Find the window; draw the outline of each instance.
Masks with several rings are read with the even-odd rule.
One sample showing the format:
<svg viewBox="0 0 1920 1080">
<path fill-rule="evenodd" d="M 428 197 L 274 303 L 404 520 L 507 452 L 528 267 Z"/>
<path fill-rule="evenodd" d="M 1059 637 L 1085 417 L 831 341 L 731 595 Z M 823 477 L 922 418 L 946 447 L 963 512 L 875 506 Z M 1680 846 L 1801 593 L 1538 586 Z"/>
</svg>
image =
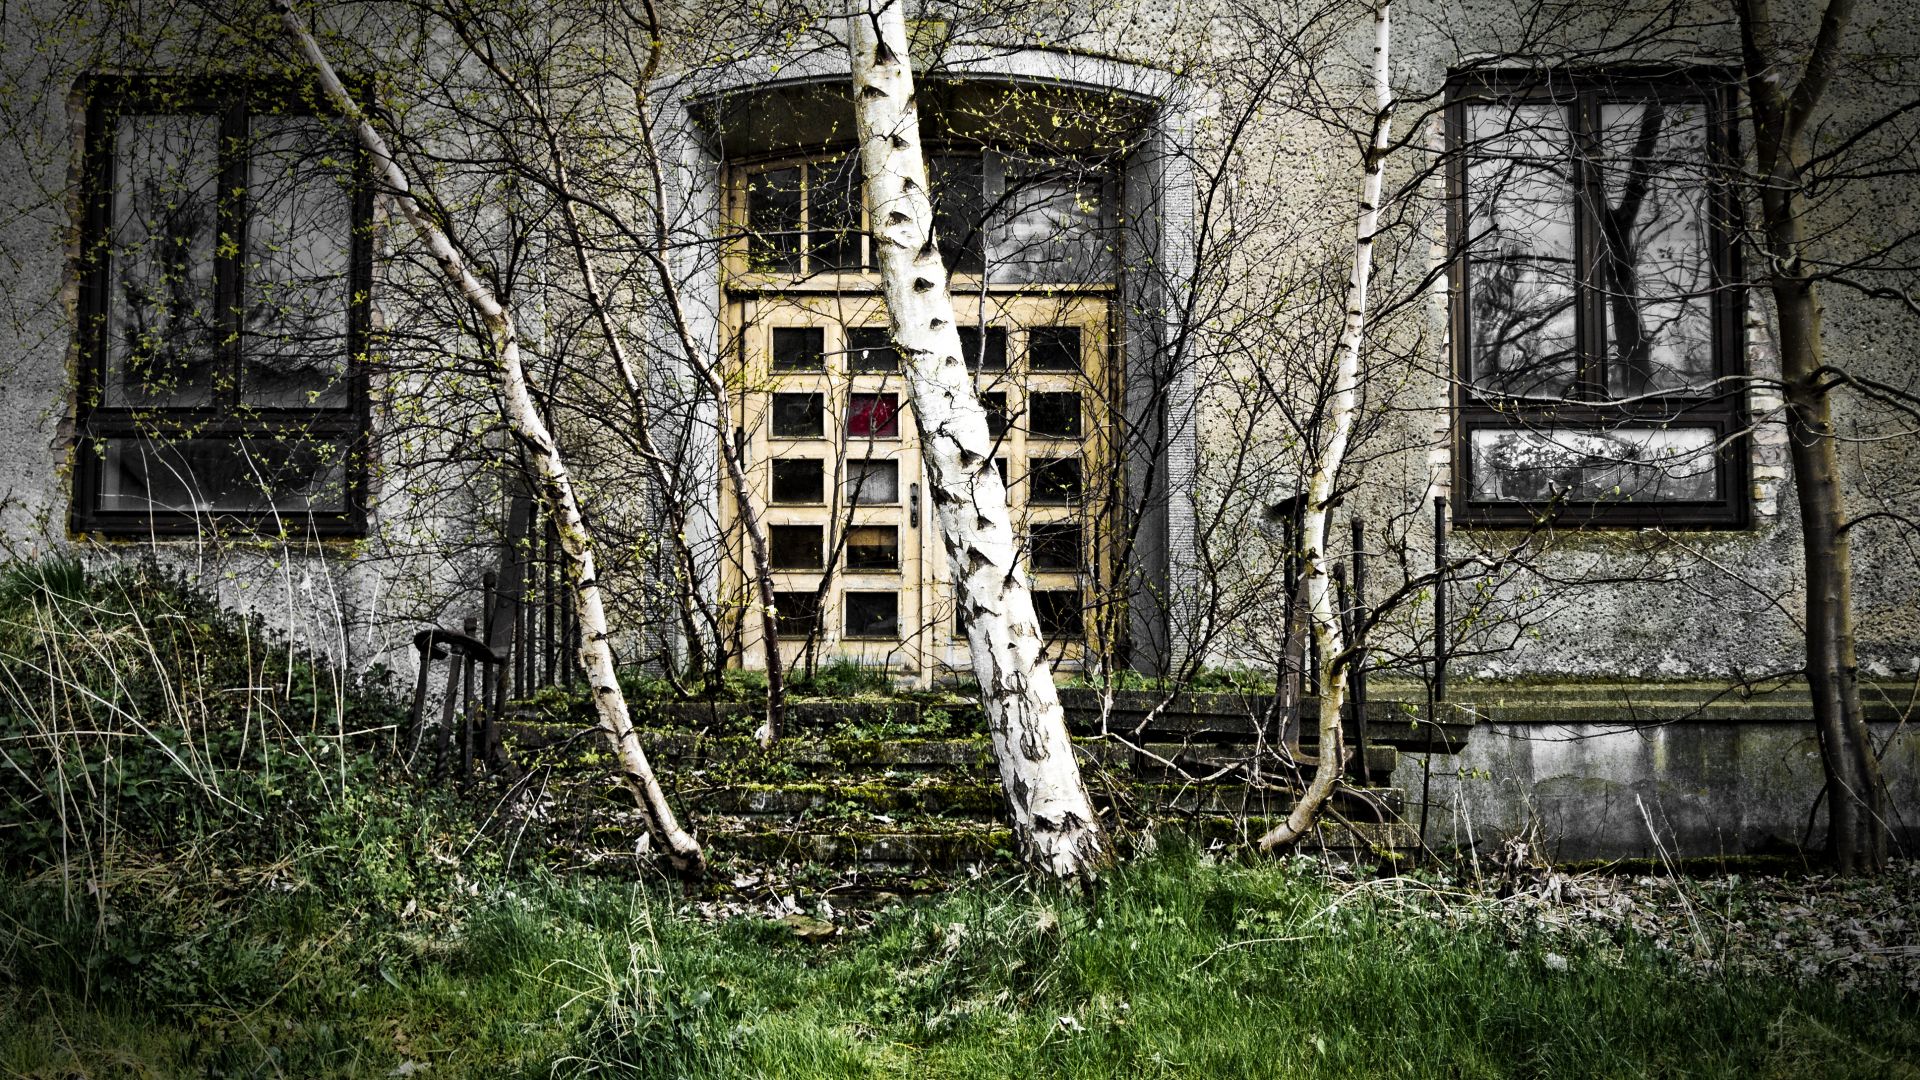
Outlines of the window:
<svg viewBox="0 0 1920 1080">
<path fill-rule="evenodd" d="M 1651 77 L 1536 73 L 1455 82 L 1449 124 L 1453 168 L 1454 332 L 1461 388 L 1456 456 L 1456 505 L 1466 523 L 1522 525 L 1550 519 L 1564 524 L 1738 526 L 1746 520 L 1741 394 L 1726 378 L 1741 372 L 1740 299 L 1732 266 L 1732 204 L 1720 171 L 1731 152 L 1731 112 L 1725 80 L 1713 73 Z"/>
<path fill-rule="evenodd" d="M 820 625 L 819 595 L 814 592 L 776 592 L 774 596 L 778 635 L 782 638 L 809 638 L 818 633 Z"/>
<path fill-rule="evenodd" d="M 772 463 L 771 501 L 778 504 L 818 504 L 824 502 L 824 461 L 814 458 L 775 459 Z"/>
<path fill-rule="evenodd" d="M 363 529 L 366 311 L 370 201 L 349 131 L 299 95 L 243 84 L 102 77 L 89 83 L 81 322 L 82 366 L 74 528 L 112 532 L 190 534 L 214 519 L 232 526 L 339 535 Z"/>
<path fill-rule="evenodd" d="M 823 437 L 825 413 L 823 395 L 816 393 L 776 393 L 772 396 L 771 425 L 773 437 L 785 439 L 816 439 Z"/>
<path fill-rule="evenodd" d="M 892 505 L 899 503 L 899 479 L 897 462 L 890 460 L 858 459 L 848 462 L 846 485 L 849 504 L 857 506 Z"/>
<path fill-rule="evenodd" d="M 850 638 L 875 638 L 893 640 L 899 638 L 898 594 L 893 592 L 849 591 L 844 594 L 845 602 L 844 635 Z"/>
</svg>

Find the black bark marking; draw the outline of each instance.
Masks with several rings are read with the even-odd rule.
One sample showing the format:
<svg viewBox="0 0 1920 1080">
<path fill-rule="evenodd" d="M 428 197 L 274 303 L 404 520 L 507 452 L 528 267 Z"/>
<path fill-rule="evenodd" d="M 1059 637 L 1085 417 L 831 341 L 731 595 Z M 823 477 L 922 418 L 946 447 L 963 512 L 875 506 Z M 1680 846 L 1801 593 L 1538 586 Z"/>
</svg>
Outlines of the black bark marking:
<svg viewBox="0 0 1920 1080">
<path fill-rule="evenodd" d="M 947 320 L 935 316 L 930 322 L 929 328 L 933 330 L 939 330 L 947 324 Z"/>
<path fill-rule="evenodd" d="M 913 290 L 919 293 L 925 293 L 930 291 L 935 287 L 933 281 L 923 277 L 921 278 L 916 278 L 913 283 Z"/>
<path fill-rule="evenodd" d="M 887 96 L 886 91 L 875 85 L 869 84 L 862 89 L 862 97 L 869 99 L 883 98 Z"/>
<path fill-rule="evenodd" d="M 910 223 L 911 219 L 908 215 L 900 211 L 896 210 L 890 212 L 888 218 L 888 224 L 894 226 Z"/>
<path fill-rule="evenodd" d="M 911 145 L 907 139 L 902 136 L 896 134 L 891 137 L 892 148 L 896 150 L 907 150 Z"/>
</svg>

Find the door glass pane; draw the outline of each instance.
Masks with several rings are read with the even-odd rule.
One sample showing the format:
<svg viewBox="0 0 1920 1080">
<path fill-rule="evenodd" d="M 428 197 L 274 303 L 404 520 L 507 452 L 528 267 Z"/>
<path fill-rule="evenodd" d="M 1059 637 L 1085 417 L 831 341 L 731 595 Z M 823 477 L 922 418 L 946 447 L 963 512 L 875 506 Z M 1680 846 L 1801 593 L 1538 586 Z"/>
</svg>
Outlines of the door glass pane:
<svg viewBox="0 0 1920 1080">
<path fill-rule="evenodd" d="M 1028 498 L 1035 504 L 1058 505 L 1070 503 L 1078 499 L 1082 488 L 1081 461 L 1078 457 L 1064 458 L 1035 457 L 1030 459 L 1028 482 Z"/>
<path fill-rule="evenodd" d="M 896 394 L 851 394 L 848 421 L 848 436 L 855 438 L 897 438 L 899 433 L 899 412 Z"/>
<path fill-rule="evenodd" d="M 1031 435 L 1048 438 L 1078 438 L 1081 433 L 1081 396 L 1075 392 L 1045 392 L 1030 394 L 1029 399 L 1028 430 Z"/>
<path fill-rule="evenodd" d="M 983 337 L 981 327 L 977 324 L 959 326 L 959 333 L 963 358 L 969 371 L 992 370 L 1004 370 L 1007 366 L 1007 332 L 1004 327 L 987 326 Z"/>
<path fill-rule="evenodd" d="M 898 593 L 891 592 L 847 591 L 844 595 L 845 616 L 844 633 L 848 638 L 878 638 L 895 640 L 899 637 Z"/>
<path fill-rule="evenodd" d="M 890 373 L 900 371 L 900 356 L 892 343 L 889 330 L 885 327 L 855 327 L 847 329 L 847 366 L 850 371 L 868 373 Z"/>
<path fill-rule="evenodd" d="M 849 462 L 846 482 L 847 498 L 852 505 L 894 505 L 899 502 L 898 479 L 898 463 L 892 460 L 860 459 Z"/>
<path fill-rule="evenodd" d="M 1081 344 L 1081 330 L 1073 326 L 1042 326 L 1029 329 L 1029 369 L 1036 371 L 1076 371 L 1080 370 Z"/>
<path fill-rule="evenodd" d="M 777 438 L 821 438 L 824 432 L 824 412 L 823 395 L 816 393 L 774 393 L 772 397 L 771 423 L 772 435 Z"/>
<path fill-rule="evenodd" d="M 288 435 L 253 439 L 116 439 L 107 441 L 99 473 L 100 507 L 103 511 L 172 512 L 229 512 L 338 513 L 347 509 L 346 450 L 338 443 Z"/>
<path fill-rule="evenodd" d="M 860 231 L 862 190 L 858 155 L 848 154 L 837 158 L 816 162 L 809 166 L 808 197 L 810 273 L 860 269 L 862 264 Z"/>
<path fill-rule="evenodd" d="M 1714 430 L 1707 428 L 1622 428 L 1609 431 L 1513 428 L 1472 431 L 1473 493 L 1475 500 L 1536 503 L 1599 501 L 1645 503 L 1680 500 L 1712 500 L 1718 496 Z"/>
<path fill-rule="evenodd" d="M 750 268 L 757 272 L 799 273 L 800 269 L 800 233 L 802 222 L 802 196 L 800 167 L 764 171 L 750 176 L 747 187 Z"/>
<path fill-rule="evenodd" d="M 928 162 L 934 214 L 934 229 L 942 259 L 950 273 L 980 274 L 984 266 L 984 222 L 986 207 L 982 160 L 979 156 L 932 155 Z"/>
<path fill-rule="evenodd" d="M 1701 385 L 1713 377 L 1712 265 L 1708 236 L 1707 115 L 1701 104 L 1602 103 L 1596 153 L 1606 203 L 1599 211 L 1598 283 L 1602 308 L 1601 331 L 1608 350 L 1609 392 L 1624 397 Z"/>
<path fill-rule="evenodd" d="M 818 570 L 823 568 L 823 528 L 817 525 L 775 525 L 769 527 L 771 558 L 774 568 L 784 570 Z"/>
<path fill-rule="evenodd" d="M 816 591 L 801 592 L 776 592 L 774 596 L 778 636 L 782 638 L 804 638 L 817 634 L 819 625 L 819 597 Z"/>
<path fill-rule="evenodd" d="M 1030 526 L 1028 547 L 1031 566 L 1036 570 L 1075 571 L 1081 569 L 1081 529 L 1079 523 L 1038 523 Z"/>
<path fill-rule="evenodd" d="M 899 566 L 898 528 L 894 526 L 858 526 L 848 529 L 846 547 L 846 565 L 849 570 L 897 570 Z"/>
<path fill-rule="evenodd" d="M 820 459 L 781 459 L 772 462 L 772 502 L 786 504 L 818 504 L 824 502 L 823 463 Z"/>
<path fill-rule="evenodd" d="M 820 371 L 824 369 L 825 346 L 824 327 L 776 327 L 771 330 L 772 348 L 772 368 L 777 371 Z"/>
<path fill-rule="evenodd" d="M 1108 224 L 1104 213 L 1101 177 L 1085 170 L 1052 168 L 1009 162 L 1009 175 L 989 245 L 988 258 L 995 281 L 1034 283 L 1106 281 L 1112 277 Z"/>
<path fill-rule="evenodd" d="M 1578 373 L 1575 290 L 1575 203 L 1565 106 L 1559 104 L 1503 104 L 1467 106 L 1466 216 L 1472 376 L 1476 387 L 1496 393 L 1539 398 L 1563 398 Z"/>
<path fill-rule="evenodd" d="M 194 406 L 210 404 L 218 379 L 219 346 L 223 338 L 215 292 L 214 260 L 218 222 L 218 117 L 202 115 L 131 115 L 117 118 L 113 138 L 114 183 L 110 202 L 111 230 L 106 308 L 107 366 L 103 403 L 116 406 Z"/>
<path fill-rule="evenodd" d="M 348 404 L 347 371 L 353 200 L 350 146 L 335 123 L 316 117 L 265 117 L 254 121 L 247 192 L 245 299 L 242 324 L 243 400 L 266 406 L 338 408 Z"/>
</svg>

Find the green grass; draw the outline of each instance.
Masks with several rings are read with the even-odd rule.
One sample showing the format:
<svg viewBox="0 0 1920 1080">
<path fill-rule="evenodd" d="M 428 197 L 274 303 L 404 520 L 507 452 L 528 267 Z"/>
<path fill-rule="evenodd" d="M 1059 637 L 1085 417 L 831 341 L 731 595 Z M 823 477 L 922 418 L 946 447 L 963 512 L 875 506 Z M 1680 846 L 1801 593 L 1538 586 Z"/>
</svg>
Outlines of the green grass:
<svg viewBox="0 0 1920 1080">
<path fill-rule="evenodd" d="M 374 687 L 354 684 L 148 573 L 92 580 L 68 564 L 0 572 L 0 1076 L 865 1077 L 1920 1076 L 1920 1003 L 1890 988 L 1850 993 L 1750 975 L 1703 974 L 1634 934 L 1577 933 L 1537 923 L 1522 907 L 1441 895 L 1417 884 L 1330 882 L 1313 864 L 1215 861 L 1177 843 L 1120 869 L 1091 902 L 992 879 L 891 907 L 827 945 L 806 943 L 736 898 L 731 918 L 667 882 L 555 876 L 523 849 L 510 873 L 499 828 L 481 829 L 491 798 L 455 795 L 404 772 L 393 757 L 393 704 Z"/>
</svg>

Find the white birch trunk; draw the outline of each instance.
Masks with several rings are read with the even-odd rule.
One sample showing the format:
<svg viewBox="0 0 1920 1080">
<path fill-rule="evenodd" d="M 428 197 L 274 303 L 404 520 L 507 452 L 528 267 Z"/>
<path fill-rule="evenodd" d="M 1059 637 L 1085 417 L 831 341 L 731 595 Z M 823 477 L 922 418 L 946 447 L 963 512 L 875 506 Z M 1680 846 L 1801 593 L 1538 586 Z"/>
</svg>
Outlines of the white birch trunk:
<svg viewBox="0 0 1920 1080">
<path fill-rule="evenodd" d="M 1312 463 L 1301 543 L 1307 607 L 1319 655 L 1318 758 L 1312 779 L 1284 822 L 1259 839 L 1263 851 L 1293 844 L 1309 830 L 1340 779 L 1346 760 L 1342 723 L 1346 694 L 1347 647 L 1335 606 L 1327 547 L 1327 515 L 1355 422 L 1356 395 L 1375 234 L 1377 230 L 1392 103 L 1389 60 L 1391 2 L 1384 0 L 1375 6 L 1373 67 L 1375 110 L 1365 166 L 1348 299 L 1342 334 L 1338 342 L 1326 441 Z"/>
<path fill-rule="evenodd" d="M 852 0 L 849 12 L 849 48 L 866 199 L 893 339 L 903 356 L 929 480 L 996 757 L 1023 858 L 1034 868 L 1057 878 L 1091 880 L 1108 858 L 1107 845 L 1078 770 L 1026 581 L 1022 574 L 1004 487 L 994 466 L 985 413 L 965 366 L 947 276 L 932 233 L 933 218 L 909 61 L 902 0 Z"/>
<path fill-rule="evenodd" d="M 652 836 L 678 871 L 700 872 L 704 858 L 699 844 L 679 825 L 641 745 L 616 675 L 590 533 L 580 513 L 571 478 L 556 442 L 534 405 L 524 373 L 514 319 L 490 289 L 469 271 L 449 238 L 426 216 L 411 195 L 408 181 L 384 142 L 346 90 L 319 45 L 288 0 L 272 0 L 288 35 L 314 69 L 332 105 L 354 124 L 356 134 L 379 176 L 442 270 L 457 287 L 492 336 L 497 384 L 504 400 L 504 418 L 528 454 L 541 479 L 542 491 L 566 558 L 569 583 L 575 593 L 581 659 L 600 725 L 619 759 L 622 777 L 635 796 Z"/>
</svg>

